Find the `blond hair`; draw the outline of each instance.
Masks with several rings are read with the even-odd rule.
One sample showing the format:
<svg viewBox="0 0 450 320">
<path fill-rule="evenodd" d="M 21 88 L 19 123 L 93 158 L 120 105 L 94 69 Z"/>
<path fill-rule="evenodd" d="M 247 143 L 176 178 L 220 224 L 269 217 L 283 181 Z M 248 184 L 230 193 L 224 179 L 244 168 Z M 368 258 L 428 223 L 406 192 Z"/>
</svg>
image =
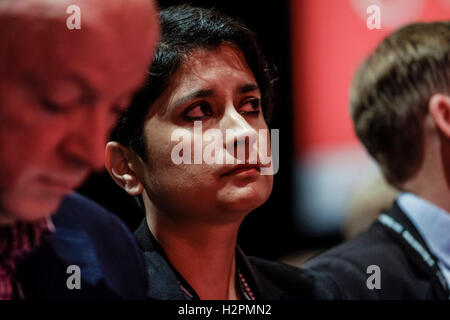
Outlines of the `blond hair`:
<svg viewBox="0 0 450 320">
<path fill-rule="evenodd" d="M 350 94 L 350 110 L 356 134 L 372 157 L 378 162 L 387 181 L 396 186 L 411 178 L 419 169 L 423 159 L 424 146 L 423 127 L 424 118 L 428 111 L 429 99 L 436 93 L 450 95 L 450 21 L 429 23 L 416 23 L 405 26 L 385 38 L 372 54 L 362 63 L 354 77 Z"/>
</svg>

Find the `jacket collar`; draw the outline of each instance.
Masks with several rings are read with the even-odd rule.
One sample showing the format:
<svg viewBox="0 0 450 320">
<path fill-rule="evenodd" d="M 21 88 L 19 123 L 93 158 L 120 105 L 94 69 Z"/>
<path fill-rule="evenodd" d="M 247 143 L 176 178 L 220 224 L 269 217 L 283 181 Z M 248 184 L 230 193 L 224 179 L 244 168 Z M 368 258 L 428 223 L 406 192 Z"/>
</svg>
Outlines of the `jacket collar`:
<svg viewBox="0 0 450 320">
<path fill-rule="evenodd" d="M 252 258 L 245 255 L 241 248 L 237 245 L 236 252 L 236 260 L 238 268 L 240 269 L 249 284 L 250 287 L 255 295 L 256 299 L 267 300 L 271 300 L 273 299 L 278 300 L 282 299 L 283 295 L 283 291 L 277 287 L 262 274 L 256 267 L 252 260 L 257 258 Z"/>
<path fill-rule="evenodd" d="M 163 249 L 154 237 L 147 226 L 146 219 L 143 219 L 142 223 L 135 232 L 135 234 L 139 247 L 143 250 L 147 265 L 149 276 L 149 286 L 148 297 L 153 299 L 174 300 L 182 300 L 189 299 L 181 289 L 178 280 L 181 276 L 170 263 Z M 237 245 L 236 252 L 236 260 L 237 266 L 245 278 L 254 294 L 257 299 L 280 299 L 283 295 L 282 290 L 272 284 L 261 272 L 256 269 L 250 258 L 245 255 L 241 248 Z M 184 281 L 187 286 L 190 286 Z"/>
<path fill-rule="evenodd" d="M 430 279 L 431 283 L 430 289 L 434 291 L 437 296 L 447 299 L 448 295 L 443 287 L 439 285 L 439 280 L 436 276 L 437 269 L 439 270 L 437 266 L 430 268 L 426 263 L 412 247 L 412 246 L 405 241 L 400 235 L 395 232 L 390 232 L 389 234 L 398 245 L 401 246 L 403 251 L 407 253 L 406 257 L 415 268 L 421 273 L 423 277 Z M 436 263 L 437 259 L 430 250 L 421 234 L 420 233 L 409 218 L 401 209 L 396 201 L 387 212 L 387 215 L 391 217 L 401 224 L 404 230 L 409 232 L 419 244 L 423 247 L 426 252 Z M 379 220 L 376 224 L 383 225 Z"/>
<path fill-rule="evenodd" d="M 145 217 L 142 222 L 134 234 L 137 240 L 138 245 L 143 252 L 147 266 L 147 270 L 149 277 L 148 291 L 147 296 L 152 299 L 165 300 L 185 300 L 189 298 L 181 291 L 175 270 L 169 262 L 163 249 L 149 230 Z"/>
<path fill-rule="evenodd" d="M 405 213 L 403 211 L 400 207 L 396 201 L 386 213 L 393 218 L 398 221 L 417 239 L 421 245 L 425 247 L 428 251 L 429 250 L 422 236 L 415 226 Z"/>
</svg>

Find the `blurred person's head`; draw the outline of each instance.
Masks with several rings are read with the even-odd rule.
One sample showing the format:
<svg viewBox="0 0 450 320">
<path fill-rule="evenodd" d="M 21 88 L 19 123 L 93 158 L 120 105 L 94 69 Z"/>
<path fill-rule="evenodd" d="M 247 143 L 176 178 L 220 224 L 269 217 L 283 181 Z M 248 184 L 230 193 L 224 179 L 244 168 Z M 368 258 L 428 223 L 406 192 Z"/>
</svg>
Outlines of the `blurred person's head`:
<svg viewBox="0 0 450 320">
<path fill-rule="evenodd" d="M 153 60 L 147 83 L 136 96 L 130 107 L 122 117 L 112 136 L 113 142 L 108 143 L 106 166 L 114 180 L 132 196 L 143 195 L 147 216 L 156 219 L 163 217 L 181 223 L 188 222 L 217 223 L 240 222 L 247 213 L 264 203 L 271 193 L 273 176 L 260 174 L 258 165 L 237 170 L 234 164 L 185 164 L 175 164 L 170 157 L 178 142 L 171 139 L 172 133 L 179 128 L 194 133 L 194 121 L 201 121 L 203 131 L 214 129 L 223 134 L 224 140 L 220 147 L 224 153 L 228 153 L 227 146 L 231 146 L 233 151 L 240 142 L 254 146 L 255 140 L 245 140 L 245 136 L 255 137 L 260 129 L 268 129 L 267 123 L 273 107 L 273 81 L 271 73 L 260 51 L 254 33 L 241 23 L 213 10 L 181 6 L 161 10 L 160 17 L 162 30 L 161 39 Z M 202 155 L 207 143 L 205 136 L 198 140 L 193 133 L 194 139 L 186 143 L 189 150 L 194 150 L 195 145 L 203 142 Z M 238 134 L 237 140 L 227 138 L 226 129 L 234 129 Z"/>
<path fill-rule="evenodd" d="M 134 91 L 142 85 L 159 31 L 154 3 L 150 0 L 79 0 L 75 1 L 27 0 L 6 0 L 0 2 L 0 220 L 4 224 L 17 220 L 32 221 L 53 213 L 64 196 L 82 183 L 89 173 L 104 168 L 104 147 L 108 137 L 120 114 L 127 106 Z M 69 30 L 66 21 L 70 15 L 65 10 L 74 3 L 80 7 L 81 29 Z"/>
<path fill-rule="evenodd" d="M 437 22 L 435 23 L 416 23 L 405 26 L 388 36 L 362 64 L 354 77 L 350 95 L 351 114 L 357 135 L 372 157 L 378 162 L 387 181 L 399 189 L 412 192 L 432 200 L 440 193 L 449 191 L 450 163 L 450 22 Z"/>
</svg>

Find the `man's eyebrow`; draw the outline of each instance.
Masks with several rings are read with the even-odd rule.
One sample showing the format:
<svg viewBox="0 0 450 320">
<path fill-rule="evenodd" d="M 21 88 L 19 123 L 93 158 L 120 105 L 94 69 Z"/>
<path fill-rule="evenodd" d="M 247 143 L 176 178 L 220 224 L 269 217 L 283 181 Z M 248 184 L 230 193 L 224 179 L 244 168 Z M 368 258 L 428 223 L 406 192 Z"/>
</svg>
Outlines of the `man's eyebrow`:
<svg viewBox="0 0 450 320">
<path fill-rule="evenodd" d="M 242 86 L 238 89 L 240 93 L 247 93 L 252 91 L 256 91 L 259 90 L 259 89 L 258 85 L 254 84 L 247 84 Z"/>
<path fill-rule="evenodd" d="M 214 92 L 212 89 L 202 89 L 204 90 L 199 90 L 185 96 L 177 100 L 174 104 L 176 106 L 180 105 L 186 102 L 187 101 L 199 98 L 203 98 L 212 96 Z"/>
</svg>

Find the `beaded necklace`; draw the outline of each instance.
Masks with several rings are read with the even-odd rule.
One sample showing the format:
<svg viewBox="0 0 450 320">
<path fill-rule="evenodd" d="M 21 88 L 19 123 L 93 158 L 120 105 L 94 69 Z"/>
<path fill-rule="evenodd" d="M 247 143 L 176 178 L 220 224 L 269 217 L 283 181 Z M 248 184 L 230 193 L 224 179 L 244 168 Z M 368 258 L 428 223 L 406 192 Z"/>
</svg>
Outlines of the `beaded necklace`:
<svg viewBox="0 0 450 320">
<path fill-rule="evenodd" d="M 246 301 L 247 300 L 255 300 L 255 297 L 251 289 L 243 275 L 238 268 L 237 271 L 239 279 L 239 283 L 241 291 Z"/>
<path fill-rule="evenodd" d="M 237 269 L 237 274 L 239 283 L 240 293 L 243 296 L 244 300 L 255 300 L 255 298 L 254 294 L 245 278 L 238 268 Z M 181 281 L 178 278 L 178 283 L 180 287 L 181 290 L 191 299 L 199 299 L 198 295 L 195 292 L 185 280 Z"/>
</svg>

